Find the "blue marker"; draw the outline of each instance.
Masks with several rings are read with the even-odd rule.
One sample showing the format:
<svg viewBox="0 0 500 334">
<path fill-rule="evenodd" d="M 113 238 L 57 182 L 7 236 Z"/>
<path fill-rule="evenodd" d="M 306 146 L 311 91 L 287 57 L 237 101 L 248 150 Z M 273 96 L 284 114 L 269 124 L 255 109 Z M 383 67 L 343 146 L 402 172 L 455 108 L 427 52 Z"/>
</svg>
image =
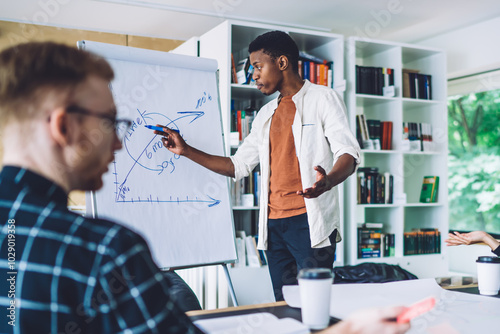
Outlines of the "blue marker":
<svg viewBox="0 0 500 334">
<path fill-rule="evenodd" d="M 155 126 L 151 125 L 145 125 L 146 128 L 158 131 L 164 132 L 164 128 L 162 127 Z M 169 129 L 178 133 L 179 133 L 179 130 L 175 129 Z"/>
</svg>

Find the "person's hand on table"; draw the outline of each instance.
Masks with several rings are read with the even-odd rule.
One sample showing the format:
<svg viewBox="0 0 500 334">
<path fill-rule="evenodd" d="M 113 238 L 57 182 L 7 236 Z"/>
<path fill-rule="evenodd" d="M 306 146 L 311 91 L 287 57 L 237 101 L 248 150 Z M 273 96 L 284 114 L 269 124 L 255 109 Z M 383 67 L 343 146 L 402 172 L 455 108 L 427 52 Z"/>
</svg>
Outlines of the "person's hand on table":
<svg viewBox="0 0 500 334">
<path fill-rule="evenodd" d="M 410 323 L 398 323 L 395 321 L 396 317 L 408 308 L 401 306 L 397 306 L 395 307 L 390 307 L 371 309 L 361 310 L 354 313 L 346 319 L 318 333 L 319 334 L 399 334 L 404 333 L 410 329 Z"/>
</svg>

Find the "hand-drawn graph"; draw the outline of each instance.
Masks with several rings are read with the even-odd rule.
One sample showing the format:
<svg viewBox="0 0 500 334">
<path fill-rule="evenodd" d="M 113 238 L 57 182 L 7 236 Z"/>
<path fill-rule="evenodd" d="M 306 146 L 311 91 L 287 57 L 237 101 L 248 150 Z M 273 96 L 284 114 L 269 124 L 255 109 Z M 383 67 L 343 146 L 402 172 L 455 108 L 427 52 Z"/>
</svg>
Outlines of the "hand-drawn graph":
<svg viewBox="0 0 500 334">
<path fill-rule="evenodd" d="M 182 135 L 181 127 L 188 126 L 199 118 L 203 117 L 205 113 L 201 110 L 191 111 L 179 111 L 176 118 L 172 119 L 162 113 L 137 110 L 138 116 L 130 129 L 126 134 L 123 141 L 123 146 L 128 156 L 133 162 L 131 167 L 125 175 L 119 175 L 116 165 L 116 158 L 113 164 L 116 190 L 115 193 L 115 201 L 118 203 L 136 202 L 163 203 L 206 203 L 210 207 L 217 205 L 221 202 L 207 195 L 205 200 L 197 197 L 181 199 L 170 196 L 166 198 L 151 194 L 147 198 L 143 198 L 139 195 L 134 198 L 133 186 L 126 184 L 131 173 L 139 173 L 150 172 L 158 175 L 167 174 L 167 175 L 174 174 L 176 169 L 176 161 L 180 159 L 180 156 L 172 153 L 163 147 L 160 137 L 144 127 L 144 125 L 151 125 L 160 124 L 177 131 Z M 144 132 L 141 136 L 137 136 L 137 132 Z M 146 135 L 150 132 L 150 136 Z"/>
<path fill-rule="evenodd" d="M 115 202 L 120 203 L 138 203 L 142 202 L 153 203 L 205 203 L 210 207 L 218 205 L 221 201 L 206 194 L 204 199 L 198 196 L 182 198 L 170 196 L 167 198 L 163 195 L 150 193 L 149 196 L 145 197 L 134 193 L 134 186 L 127 183 L 129 176 L 133 173 L 149 173 L 171 177 L 175 177 L 176 163 L 181 157 L 168 151 L 163 145 L 159 135 L 155 134 L 143 126 L 160 124 L 174 130 L 178 131 L 181 137 L 183 133 L 181 129 L 188 126 L 205 115 L 204 111 L 200 110 L 188 111 L 180 111 L 176 112 L 174 118 L 158 112 L 149 112 L 146 110 L 137 109 L 137 116 L 133 122 L 131 127 L 125 135 L 122 143 L 127 156 L 131 159 L 132 163 L 127 172 L 122 176 L 118 171 L 116 158 L 113 162 L 113 174 L 115 178 Z M 211 95 L 204 92 L 204 96 L 197 101 L 196 108 L 211 100 Z"/>
</svg>

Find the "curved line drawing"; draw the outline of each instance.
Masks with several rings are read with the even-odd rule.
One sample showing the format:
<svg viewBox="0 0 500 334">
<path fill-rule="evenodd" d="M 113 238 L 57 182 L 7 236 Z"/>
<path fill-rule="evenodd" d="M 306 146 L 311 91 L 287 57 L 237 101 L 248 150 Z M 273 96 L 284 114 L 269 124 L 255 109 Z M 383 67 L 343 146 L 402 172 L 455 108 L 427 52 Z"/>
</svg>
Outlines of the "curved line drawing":
<svg viewBox="0 0 500 334">
<path fill-rule="evenodd" d="M 122 183 L 118 182 L 118 174 L 116 168 L 116 158 L 113 162 L 116 188 L 115 195 L 115 202 L 120 203 L 175 203 L 179 204 L 184 203 L 207 203 L 210 208 L 218 205 L 222 202 L 207 195 L 206 195 L 210 200 L 194 199 L 190 199 L 187 196 L 185 200 L 181 200 L 178 196 L 174 201 L 170 195 L 170 200 L 161 200 L 157 197 L 155 201 L 150 194 L 146 199 L 141 199 L 139 195 L 135 201 L 133 197 L 129 200 L 120 200 L 120 196 L 126 197 L 122 195 L 125 185 L 128 180 L 128 178 L 137 165 L 149 171 L 160 171 L 161 169 L 147 167 L 139 161 L 153 141 L 159 135 L 154 135 L 137 157 L 136 159 L 130 151 L 127 142 L 131 139 L 123 140 L 123 145 L 125 148 L 127 155 L 133 160 L 133 164 L 127 173 Z M 166 118 L 168 122 L 165 126 L 178 130 L 179 128 L 176 122 L 184 118 L 190 117 L 194 118 L 187 124 L 190 124 L 199 118 L 204 116 L 206 112 L 200 111 L 186 111 L 176 112 L 180 116 L 173 120 L 163 114 L 154 112 L 148 113 L 145 110 L 142 114 L 138 108 L 137 110 L 146 124 L 148 124 L 147 119 L 153 121 L 155 115 Z"/>
</svg>

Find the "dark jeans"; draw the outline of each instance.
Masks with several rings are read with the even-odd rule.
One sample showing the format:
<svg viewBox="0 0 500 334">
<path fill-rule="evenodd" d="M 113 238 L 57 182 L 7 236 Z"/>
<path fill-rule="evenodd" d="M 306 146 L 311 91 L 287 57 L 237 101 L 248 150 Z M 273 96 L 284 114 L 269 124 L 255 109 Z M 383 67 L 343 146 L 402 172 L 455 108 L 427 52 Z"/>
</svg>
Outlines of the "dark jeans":
<svg viewBox="0 0 500 334">
<path fill-rule="evenodd" d="M 335 241 L 337 229 L 329 236 L 331 246 L 320 248 L 311 248 L 310 235 L 307 219 L 307 213 L 287 218 L 268 220 L 268 249 L 266 252 L 275 297 L 277 302 L 283 300 L 282 289 L 282 285 L 298 285 L 297 274 L 300 269 L 307 268 L 327 268 L 332 269 L 333 265 L 336 247 Z"/>
</svg>

